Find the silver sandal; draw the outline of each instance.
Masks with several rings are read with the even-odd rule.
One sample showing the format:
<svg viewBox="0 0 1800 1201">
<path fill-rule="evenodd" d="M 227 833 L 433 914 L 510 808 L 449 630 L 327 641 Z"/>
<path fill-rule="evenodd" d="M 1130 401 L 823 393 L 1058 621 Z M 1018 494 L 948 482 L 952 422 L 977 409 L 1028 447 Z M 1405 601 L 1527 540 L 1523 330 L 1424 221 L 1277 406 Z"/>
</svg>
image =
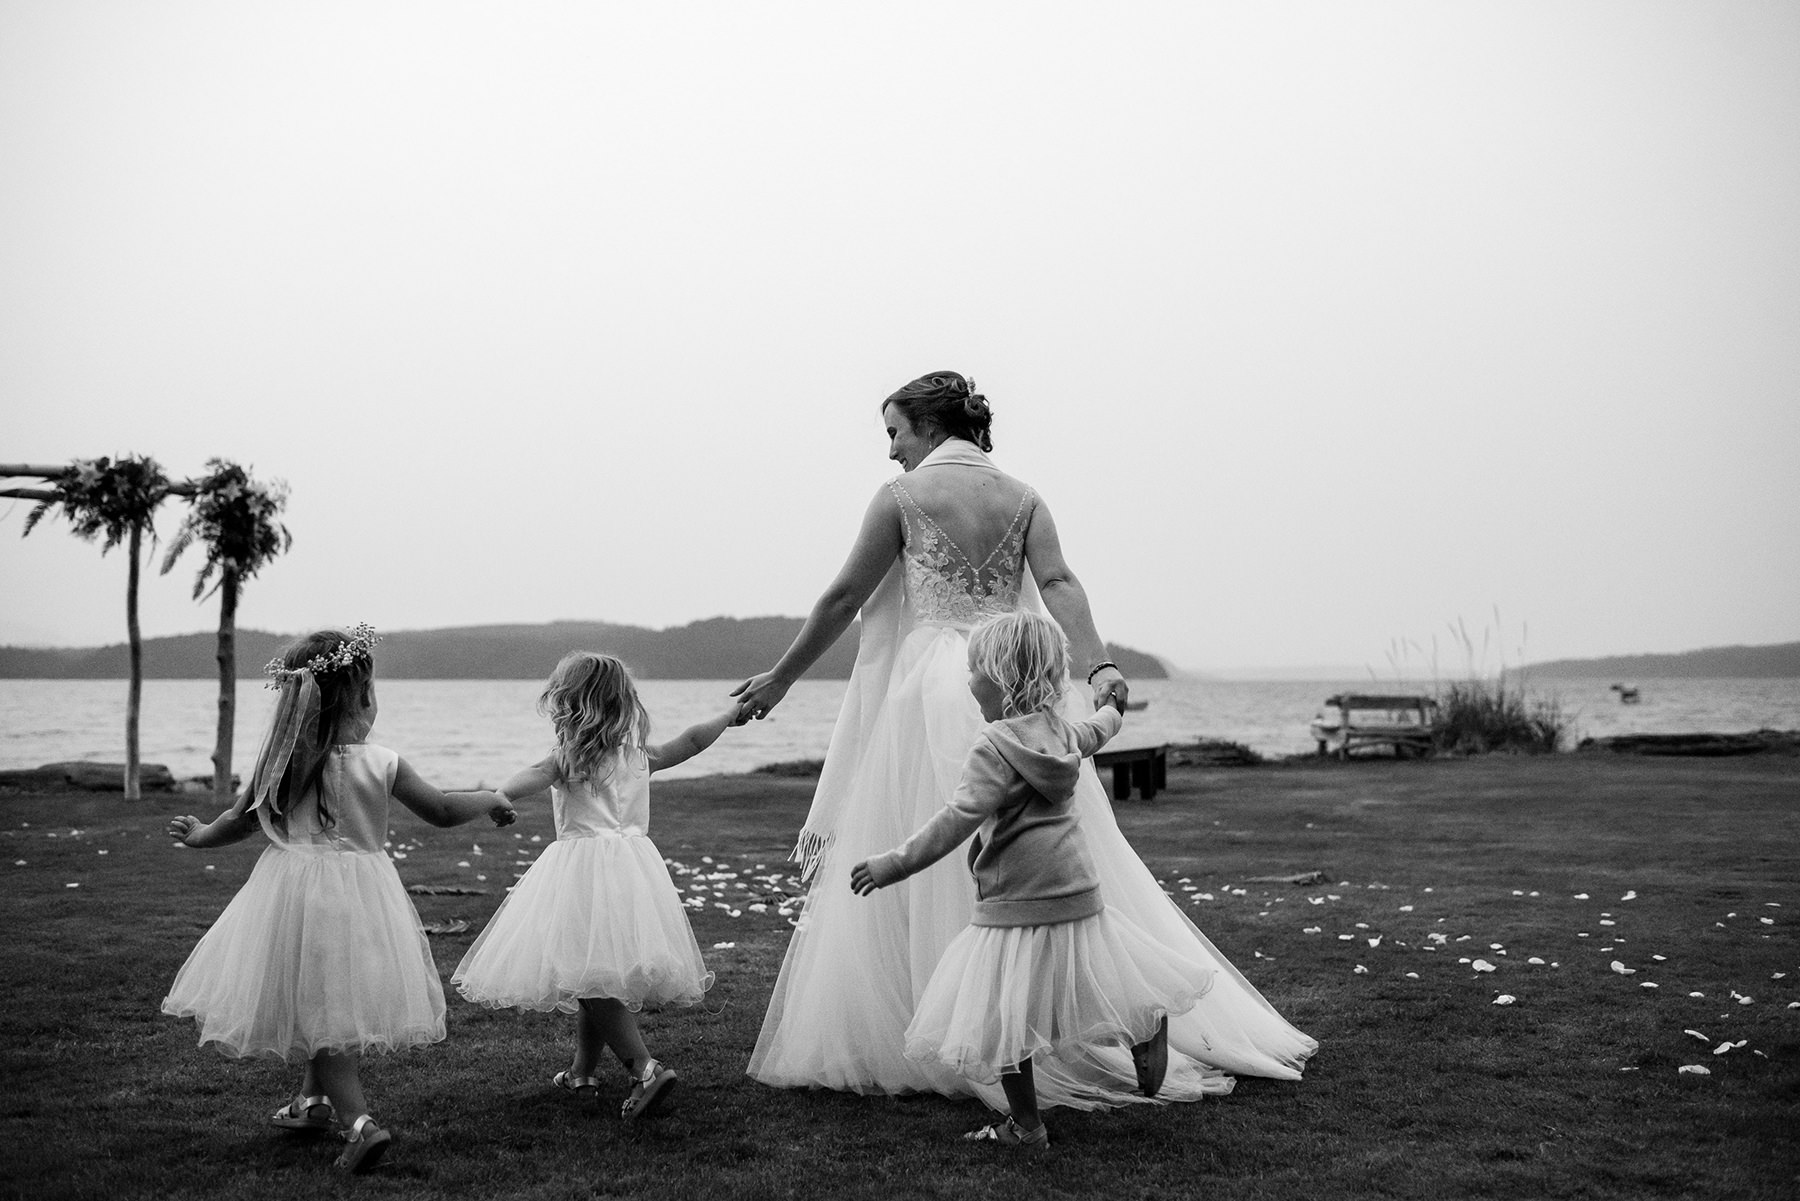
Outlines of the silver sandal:
<svg viewBox="0 0 1800 1201">
<path fill-rule="evenodd" d="M 633 1077 L 631 1090 L 621 1107 L 621 1117 L 628 1122 L 649 1116 L 664 1102 L 677 1083 L 677 1073 L 650 1057 L 640 1073 Z"/>
</svg>

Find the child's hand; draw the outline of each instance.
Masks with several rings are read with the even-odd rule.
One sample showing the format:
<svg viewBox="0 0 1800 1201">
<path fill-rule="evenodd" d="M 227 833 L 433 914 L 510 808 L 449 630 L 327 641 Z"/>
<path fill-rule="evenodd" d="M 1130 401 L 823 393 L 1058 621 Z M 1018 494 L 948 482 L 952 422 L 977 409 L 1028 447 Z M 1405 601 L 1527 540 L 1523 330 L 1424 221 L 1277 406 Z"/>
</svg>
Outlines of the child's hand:
<svg viewBox="0 0 1800 1201">
<path fill-rule="evenodd" d="M 866 896 L 871 894 L 880 887 L 869 868 L 867 860 L 856 863 L 852 869 L 850 877 L 851 888 L 857 895 Z"/>
<path fill-rule="evenodd" d="M 168 835 L 178 840 L 185 845 L 189 835 L 202 824 L 196 816 L 190 815 L 182 815 L 170 819 L 167 829 Z"/>
<path fill-rule="evenodd" d="M 744 726 L 752 719 L 749 709 L 742 703 L 732 709 L 732 717 L 728 724 L 732 727 Z"/>
<path fill-rule="evenodd" d="M 505 827 L 516 821 L 516 811 L 510 799 L 503 793 L 493 789 L 493 794 L 497 798 L 497 802 L 489 811 L 488 815 L 496 827 Z"/>
</svg>

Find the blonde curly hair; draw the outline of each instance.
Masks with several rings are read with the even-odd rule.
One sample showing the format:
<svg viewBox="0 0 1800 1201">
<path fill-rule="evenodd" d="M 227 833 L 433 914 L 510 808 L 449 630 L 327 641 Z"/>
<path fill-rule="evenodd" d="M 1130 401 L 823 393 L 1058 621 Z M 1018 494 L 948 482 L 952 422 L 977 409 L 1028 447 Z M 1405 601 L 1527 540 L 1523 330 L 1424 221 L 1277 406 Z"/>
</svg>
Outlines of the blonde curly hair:
<svg viewBox="0 0 1800 1201">
<path fill-rule="evenodd" d="M 1030 612 L 1020 611 L 990 618 L 976 627 L 970 635 L 969 652 L 970 666 L 999 686 L 1003 697 L 1003 713 L 1007 716 L 1022 716 L 1039 712 L 1055 712 L 1067 688 L 1068 643 L 1059 627 L 1048 617 Z"/>
</svg>

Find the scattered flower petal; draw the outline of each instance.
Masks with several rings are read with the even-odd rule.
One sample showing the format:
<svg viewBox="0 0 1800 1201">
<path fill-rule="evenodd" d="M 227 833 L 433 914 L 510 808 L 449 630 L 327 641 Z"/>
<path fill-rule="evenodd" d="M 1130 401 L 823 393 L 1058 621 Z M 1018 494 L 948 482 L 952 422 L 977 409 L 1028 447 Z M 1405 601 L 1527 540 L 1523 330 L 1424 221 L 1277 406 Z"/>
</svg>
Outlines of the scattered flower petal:
<svg viewBox="0 0 1800 1201">
<path fill-rule="evenodd" d="M 1358 964 L 1353 968 L 1354 974 L 1360 974 L 1358 975 L 1368 974 L 1368 970 L 1364 965 Z"/>
<path fill-rule="evenodd" d="M 1611 970 L 1617 974 L 1626 975 L 1635 974 L 1636 969 L 1630 968 L 1624 965 L 1621 961 L 1613 960 L 1610 965 Z"/>
<path fill-rule="evenodd" d="M 1640 987 L 1647 989 L 1656 989 L 1660 986 L 1654 982 L 1646 981 L 1644 982 L 1640 982 Z"/>
<path fill-rule="evenodd" d="M 1475 959 L 1471 965 L 1472 969 L 1478 972 L 1492 972 L 1497 970 L 1496 966 L 1483 959 Z"/>
<path fill-rule="evenodd" d="M 1678 1074 L 1710 1075 L 1710 1069 L 1700 1064 L 1691 1064 L 1689 1065 L 1683 1065 L 1678 1068 Z"/>
<path fill-rule="evenodd" d="M 1516 997 L 1507 994 L 1503 994 L 1496 997 L 1492 1003 L 1495 1005 L 1511 1005 L 1516 1001 Z"/>
<path fill-rule="evenodd" d="M 1724 1041 L 1714 1048 L 1712 1054 L 1716 1056 L 1724 1054 L 1728 1052 L 1734 1048 L 1734 1044 L 1729 1041 Z"/>
<path fill-rule="evenodd" d="M 1633 890 L 1629 890 L 1619 899 L 1622 901 L 1628 901 L 1636 899 L 1638 894 Z"/>
<path fill-rule="evenodd" d="M 1710 1037 L 1699 1031 L 1694 1029 L 1684 1029 L 1683 1033 L 1705 1043 L 1711 1043 Z"/>
<path fill-rule="evenodd" d="M 1546 962 L 1540 957 L 1533 956 L 1533 957 L 1528 958 L 1527 963 L 1533 965 L 1542 965 Z"/>
<path fill-rule="evenodd" d="M 1420 978 L 1417 972 L 1405 972 L 1405 978 L 1415 980 Z"/>
<path fill-rule="evenodd" d="M 1575 894 L 1573 899 L 1584 900 L 1589 899 L 1589 894 L 1585 893 L 1578 893 L 1580 894 Z"/>
</svg>

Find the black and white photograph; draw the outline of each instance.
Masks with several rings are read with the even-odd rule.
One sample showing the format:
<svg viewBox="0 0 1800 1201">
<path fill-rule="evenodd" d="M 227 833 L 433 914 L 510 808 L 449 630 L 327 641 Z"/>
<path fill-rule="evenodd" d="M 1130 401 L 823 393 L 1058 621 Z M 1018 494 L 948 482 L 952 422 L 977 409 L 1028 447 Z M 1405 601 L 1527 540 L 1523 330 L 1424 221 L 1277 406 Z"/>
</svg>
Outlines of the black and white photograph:
<svg viewBox="0 0 1800 1201">
<path fill-rule="evenodd" d="M 1769 1198 L 1800 1194 L 1800 7 L 1786 0 L 1199 0 L 863 3 L 569 0 L 0 0 L 0 1140 L 0 1196 L 11 1198 L 996 1198 Z"/>
</svg>

